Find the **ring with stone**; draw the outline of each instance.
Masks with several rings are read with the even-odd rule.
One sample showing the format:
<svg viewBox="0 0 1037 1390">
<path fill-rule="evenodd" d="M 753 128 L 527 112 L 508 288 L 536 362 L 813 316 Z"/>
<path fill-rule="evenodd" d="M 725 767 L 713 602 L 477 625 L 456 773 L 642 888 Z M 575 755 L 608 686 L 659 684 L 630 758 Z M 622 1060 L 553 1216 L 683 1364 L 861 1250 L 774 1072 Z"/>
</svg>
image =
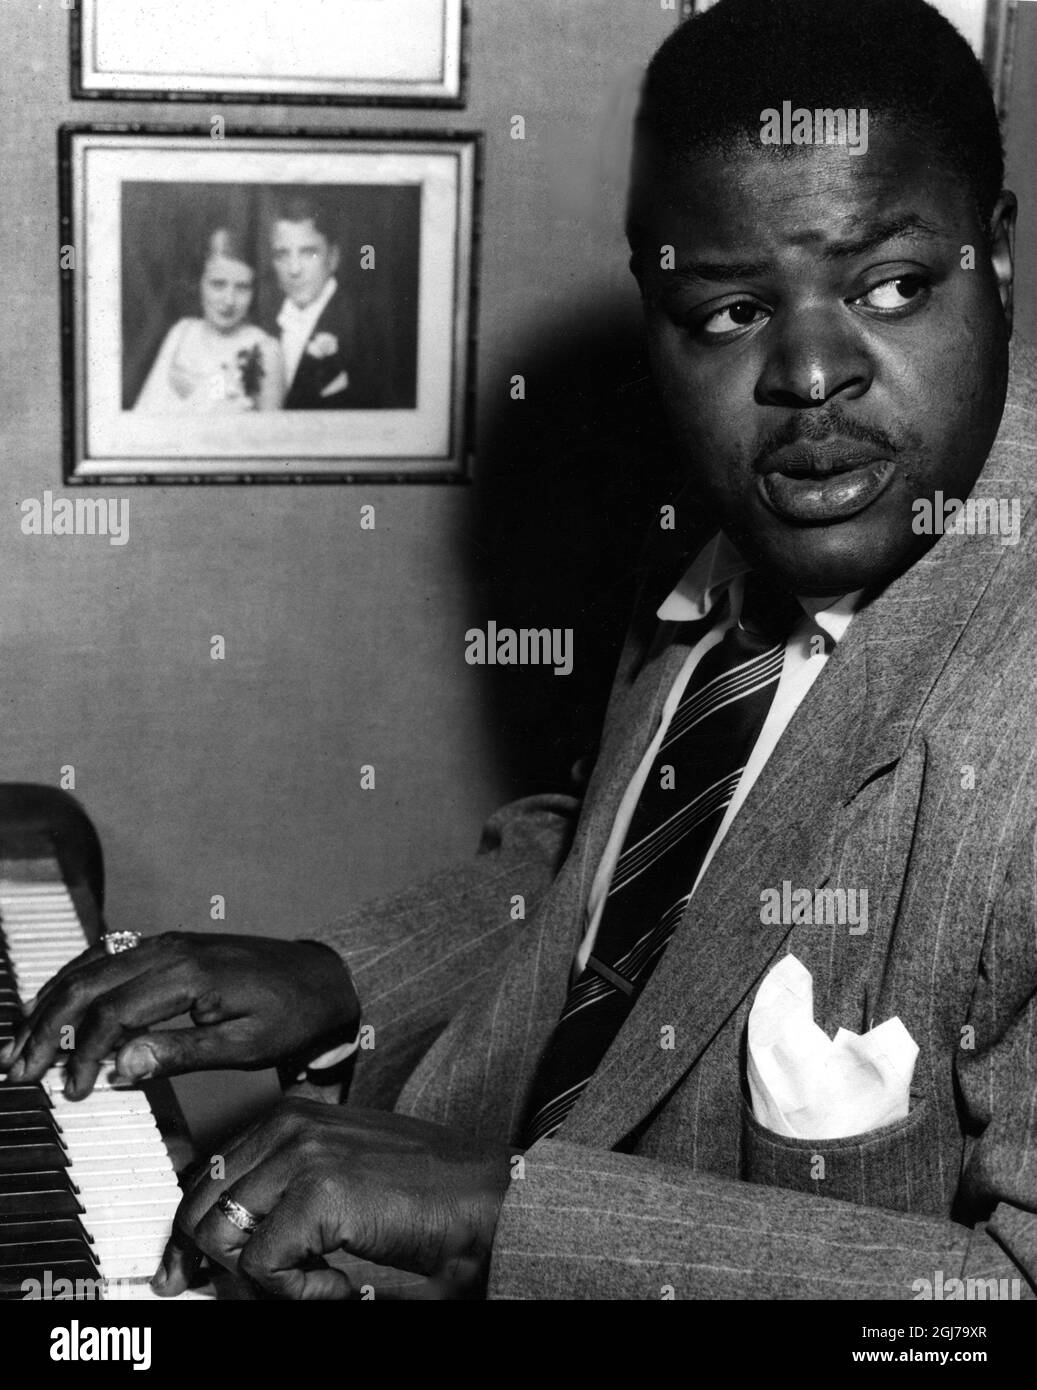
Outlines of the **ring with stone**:
<svg viewBox="0 0 1037 1390">
<path fill-rule="evenodd" d="M 106 953 L 111 956 L 134 949 L 139 946 L 142 938 L 140 933 L 129 930 L 104 933 L 100 939 Z"/>
</svg>

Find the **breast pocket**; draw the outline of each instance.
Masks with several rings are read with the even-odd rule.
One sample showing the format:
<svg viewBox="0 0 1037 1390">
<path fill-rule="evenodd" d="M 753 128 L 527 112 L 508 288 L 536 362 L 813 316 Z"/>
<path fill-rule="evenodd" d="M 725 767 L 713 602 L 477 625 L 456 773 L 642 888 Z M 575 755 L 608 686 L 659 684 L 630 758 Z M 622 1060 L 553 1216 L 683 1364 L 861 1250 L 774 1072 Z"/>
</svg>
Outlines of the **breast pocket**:
<svg viewBox="0 0 1037 1390">
<path fill-rule="evenodd" d="M 747 1100 L 743 1097 L 743 1177 L 750 1182 L 795 1190 L 876 1207 L 940 1215 L 946 1214 L 940 1168 L 940 1145 L 933 1109 L 926 1098 L 913 1099 L 907 1117 L 869 1132 L 844 1138 L 813 1141 L 782 1136 L 758 1123 Z"/>
</svg>

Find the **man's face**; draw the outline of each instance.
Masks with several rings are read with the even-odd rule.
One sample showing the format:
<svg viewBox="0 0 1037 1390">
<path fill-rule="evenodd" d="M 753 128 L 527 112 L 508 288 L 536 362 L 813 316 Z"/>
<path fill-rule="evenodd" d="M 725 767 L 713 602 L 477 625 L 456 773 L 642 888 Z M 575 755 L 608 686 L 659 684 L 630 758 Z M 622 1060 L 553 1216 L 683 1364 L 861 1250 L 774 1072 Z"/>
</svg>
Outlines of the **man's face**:
<svg viewBox="0 0 1037 1390">
<path fill-rule="evenodd" d="M 795 593 L 836 594 L 887 582 L 920 557 L 936 537 L 914 535 L 912 503 L 920 498 L 967 496 L 991 448 L 1003 411 L 1010 326 L 1012 200 L 999 205 L 991 250 L 964 185 L 935 166 L 931 150 L 873 120 L 869 151 L 861 157 L 838 145 L 801 147 L 784 159 L 767 146 L 738 155 L 701 157 L 674 181 L 658 186 L 644 217 L 641 279 L 653 372 L 690 482 L 746 557 Z M 661 248 L 673 246 L 675 269 L 662 268 Z"/>
<path fill-rule="evenodd" d="M 316 229 L 311 219 L 301 221 L 278 220 L 274 223 L 271 240 L 271 250 L 274 267 L 283 293 L 300 309 L 304 308 L 318 297 L 337 268 L 339 257 L 338 248 L 330 244 L 326 237 Z"/>
</svg>

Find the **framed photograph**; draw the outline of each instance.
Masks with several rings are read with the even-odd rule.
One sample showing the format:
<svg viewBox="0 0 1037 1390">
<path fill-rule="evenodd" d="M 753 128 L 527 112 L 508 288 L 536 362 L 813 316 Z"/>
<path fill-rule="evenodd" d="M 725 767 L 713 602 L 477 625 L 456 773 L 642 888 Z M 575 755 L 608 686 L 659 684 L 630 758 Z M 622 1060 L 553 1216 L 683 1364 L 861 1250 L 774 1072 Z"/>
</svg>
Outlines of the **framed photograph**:
<svg viewBox="0 0 1037 1390">
<path fill-rule="evenodd" d="M 466 479 L 473 352 L 478 135 L 444 132 L 347 135 L 310 132 L 254 132 L 214 139 L 209 129 L 65 126 L 60 133 L 65 476 L 67 482 L 322 481 L 450 481 Z"/>
<path fill-rule="evenodd" d="M 176 0 L 175 4 L 145 4 L 138 0 L 74 0 L 70 7 L 72 95 L 76 98 L 219 102 L 288 102 L 461 107 L 464 103 L 468 19 L 465 0 L 246 0 Z"/>
<path fill-rule="evenodd" d="M 969 41 L 977 55 L 982 59 L 992 86 L 999 113 L 1003 120 L 1007 113 L 1010 94 L 1015 31 L 1015 23 L 1018 0 L 930 0 L 959 30 Z M 717 0 L 683 0 L 682 17 L 690 17 L 693 13 L 709 9 Z"/>
</svg>

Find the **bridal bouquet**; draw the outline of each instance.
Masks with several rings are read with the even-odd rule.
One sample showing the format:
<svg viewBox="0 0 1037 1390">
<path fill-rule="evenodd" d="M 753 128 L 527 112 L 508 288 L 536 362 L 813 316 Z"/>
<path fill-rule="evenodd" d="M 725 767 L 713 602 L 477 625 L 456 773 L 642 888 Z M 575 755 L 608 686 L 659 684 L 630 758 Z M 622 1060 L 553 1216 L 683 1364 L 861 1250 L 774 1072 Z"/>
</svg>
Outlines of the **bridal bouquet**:
<svg viewBox="0 0 1037 1390">
<path fill-rule="evenodd" d="M 242 391 L 253 403 L 257 402 L 264 375 L 262 356 L 258 344 L 254 344 L 252 347 L 240 350 L 237 355 L 237 361 Z"/>
</svg>

